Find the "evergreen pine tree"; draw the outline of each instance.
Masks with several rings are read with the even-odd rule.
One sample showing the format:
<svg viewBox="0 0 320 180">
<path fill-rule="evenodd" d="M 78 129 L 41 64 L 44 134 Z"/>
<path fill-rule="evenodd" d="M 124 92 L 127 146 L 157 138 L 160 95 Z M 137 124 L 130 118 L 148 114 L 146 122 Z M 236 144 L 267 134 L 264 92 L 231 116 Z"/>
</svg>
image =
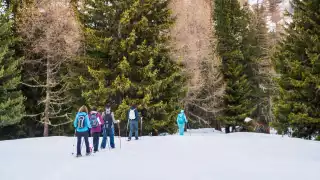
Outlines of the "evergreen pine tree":
<svg viewBox="0 0 320 180">
<path fill-rule="evenodd" d="M 251 98 L 256 108 L 252 115 L 252 117 L 258 121 L 259 123 L 268 124 L 268 122 L 272 121 L 272 104 L 271 100 L 273 92 L 274 87 L 271 74 L 271 70 L 273 69 L 271 59 L 269 55 L 269 51 L 268 30 L 266 23 L 265 8 L 263 4 L 258 3 L 252 6 L 252 10 L 246 10 L 249 14 L 250 20 L 249 26 L 249 30 L 244 42 L 245 46 L 243 47 L 245 50 L 244 54 L 247 59 L 248 65 L 246 71 L 251 84 L 252 89 Z"/>
<path fill-rule="evenodd" d="M 175 118 L 179 105 L 179 101 L 184 94 L 184 89 L 183 85 L 184 81 L 179 65 L 171 59 L 169 55 L 170 49 L 168 42 L 170 38 L 169 33 L 169 29 L 173 23 L 168 5 L 169 1 L 157 0 L 134 0 L 130 1 L 116 0 L 111 1 L 101 0 L 89 0 L 84 4 L 80 14 L 81 23 L 83 22 L 86 41 L 86 56 L 84 61 L 88 66 L 88 74 L 82 76 L 81 81 L 86 87 L 82 95 L 86 98 L 88 104 L 97 106 L 103 109 L 106 102 L 116 102 L 115 113 L 117 119 L 126 120 L 126 115 L 130 105 L 133 103 L 137 105 L 139 110 L 144 109 L 144 128 L 148 131 L 162 131 L 173 132 L 175 129 Z"/>
<path fill-rule="evenodd" d="M 0 128 L 4 126 L 15 124 L 20 122 L 24 114 L 24 107 L 23 103 L 24 99 L 21 92 L 18 87 L 20 82 L 20 73 L 19 64 L 22 59 L 15 57 L 15 53 L 12 48 L 16 40 L 12 31 L 12 19 L 10 19 L 10 10 L 1 3 L 0 4 L 0 10 L 1 8 L 0 17 Z"/>
<path fill-rule="evenodd" d="M 243 40 L 247 31 L 246 27 L 248 23 L 247 14 L 240 6 L 239 1 L 221 0 L 216 0 L 214 4 L 215 33 L 217 40 L 217 51 L 222 60 L 222 69 L 227 85 L 224 99 L 226 107 L 223 116 L 219 117 L 226 125 L 226 129 L 228 133 L 229 126 L 243 125 L 243 120 L 250 115 L 253 110 L 250 100 L 250 83 L 245 72 L 247 64 L 243 51 Z"/>
<path fill-rule="evenodd" d="M 319 57 L 320 51 L 320 5 L 318 0 L 293 0 L 294 13 L 292 16 L 292 22 L 286 30 L 287 37 L 281 42 L 277 51 L 274 56 L 274 60 L 276 64 L 277 71 L 281 76 L 278 80 L 278 84 L 280 89 L 275 108 L 275 114 L 277 122 L 273 124 L 282 132 L 286 132 L 288 127 L 291 127 L 293 131 L 293 136 L 308 138 L 310 138 L 314 135 L 319 134 L 320 130 L 320 61 Z"/>
</svg>

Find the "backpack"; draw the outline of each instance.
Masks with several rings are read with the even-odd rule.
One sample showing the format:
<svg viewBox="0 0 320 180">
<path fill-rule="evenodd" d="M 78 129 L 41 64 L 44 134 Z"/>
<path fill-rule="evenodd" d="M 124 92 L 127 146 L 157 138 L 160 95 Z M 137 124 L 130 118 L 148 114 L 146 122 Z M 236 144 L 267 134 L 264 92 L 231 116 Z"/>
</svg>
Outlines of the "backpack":
<svg viewBox="0 0 320 180">
<path fill-rule="evenodd" d="M 99 122 L 97 118 L 98 118 L 97 115 L 97 113 L 94 113 L 90 115 L 90 123 L 92 128 L 95 128 L 99 126 Z"/>
<path fill-rule="evenodd" d="M 84 115 L 80 115 L 78 118 L 78 123 L 77 121 L 78 126 L 76 127 L 80 128 L 84 128 L 85 116 Z"/>
<path fill-rule="evenodd" d="M 178 123 L 180 124 L 184 124 L 185 122 L 185 118 L 184 114 L 180 113 L 178 116 Z"/>
<path fill-rule="evenodd" d="M 129 114 L 129 119 L 131 120 L 135 120 L 136 118 L 135 109 L 130 109 Z"/>
</svg>

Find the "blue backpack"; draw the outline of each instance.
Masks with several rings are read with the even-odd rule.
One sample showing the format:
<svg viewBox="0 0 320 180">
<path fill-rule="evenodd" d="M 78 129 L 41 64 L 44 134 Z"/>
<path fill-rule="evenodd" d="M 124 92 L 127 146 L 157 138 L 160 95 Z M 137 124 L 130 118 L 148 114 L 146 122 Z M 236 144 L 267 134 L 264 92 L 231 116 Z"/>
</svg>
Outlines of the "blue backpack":
<svg viewBox="0 0 320 180">
<path fill-rule="evenodd" d="M 178 123 L 180 124 L 184 124 L 185 122 L 185 115 L 182 113 L 181 112 L 178 116 Z"/>
<path fill-rule="evenodd" d="M 99 122 L 97 118 L 97 113 L 92 113 L 90 117 L 90 123 L 92 128 L 95 128 L 99 126 Z"/>
</svg>

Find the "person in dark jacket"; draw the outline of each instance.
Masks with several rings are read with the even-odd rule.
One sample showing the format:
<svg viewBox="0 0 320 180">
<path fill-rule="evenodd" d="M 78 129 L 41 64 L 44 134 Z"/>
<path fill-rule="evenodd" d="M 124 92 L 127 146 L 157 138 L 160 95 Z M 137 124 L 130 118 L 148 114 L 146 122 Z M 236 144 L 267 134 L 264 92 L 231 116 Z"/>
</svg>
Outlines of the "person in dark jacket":
<svg viewBox="0 0 320 180">
<path fill-rule="evenodd" d="M 101 149 L 105 149 L 107 144 L 107 136 L 111 137 L 110 138 L 110 144 L 111 148 L 115 148 L 114 135 L 114 124 L 121 122 L 119 120 L 115 120 L 114 115 L 114 114 L 111 110 L 111 106 L 108 104 L 107 103 L 105 110 L 102 114 L 102 118 L 104 122 L 103 131 L 103 139 L 101 145 Z"/>
<path fill-rule="evenodd" d="M 82 106 L 79 110 L 74 121 L 74 127 L 76 128 L 77 144 L 77 157 L 78 157 L 82 156 L 80 147 L 81 145 L 81 140 L 83 136 L 84 138 L 84 139 L 86 147 L 86 155 L 89 155 L 90 153 L 89 143 L 88 136 L 89 136 L 88 131 L 91 127 L 88 115 L 88 110 L 86 106 Z"/>
<path fill-rule="evenodd" d="M 129 110 L 127 114 L 128 123 L 130 126 L 130 128 L 128 140 L 129 141 L 131 140 L 133 131 L 135 132 L 135 138 L 136 140 L 140 139 L 138 137 L 138 129 L 139 115 L 138 111 L 135 105 L 132 105 Z"/>
</svg>

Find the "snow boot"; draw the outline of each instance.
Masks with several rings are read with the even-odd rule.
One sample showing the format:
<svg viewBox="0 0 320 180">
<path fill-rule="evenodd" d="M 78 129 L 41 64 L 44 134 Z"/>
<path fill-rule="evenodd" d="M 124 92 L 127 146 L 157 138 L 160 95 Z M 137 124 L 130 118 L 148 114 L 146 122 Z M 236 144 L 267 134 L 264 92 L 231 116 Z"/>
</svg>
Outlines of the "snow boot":
<svg viewBox="0 0 320 180">
<path fill-rule="evenodd" d="M 76 155 L 76 157 L 83 157 L 81 156 L 83 155 L 80 154 Z"/>
</svg>

